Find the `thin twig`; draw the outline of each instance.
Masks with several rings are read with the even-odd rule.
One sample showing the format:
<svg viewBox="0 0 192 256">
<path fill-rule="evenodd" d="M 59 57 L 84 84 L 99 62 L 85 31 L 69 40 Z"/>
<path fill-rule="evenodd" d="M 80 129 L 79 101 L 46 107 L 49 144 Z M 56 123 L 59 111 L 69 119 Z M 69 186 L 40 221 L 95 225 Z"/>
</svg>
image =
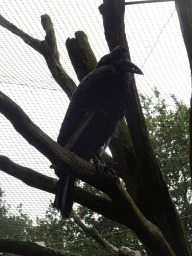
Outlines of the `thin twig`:
<svg viewBox="0 0 192 256">
<path fill-rule="evenodd" d="M 100 235 L 100 234 L 95 228 L 89 227 L 83 223 L 80 217 L 76 214 L 74 210 L 72 210 L 72 216 L 74 220 L 75 223 L 88 235 L 94 238 L 98 244 L 100 244 L 103 248 L 107 250 L 112 254 L 118 256 L 122 255 L 127 256 L 141 256 L 140 252 L 138 251 L 134 251 L 127 247 L 120 247 L 120 249 L 111 244 L 104 238 Z"/>
<path fill-rule="evenodd" d="M 152 1 L 149 0 L 147 1 L 137 1 L 129 2 L 125 2 L 125 5 L 131 5 L 140 4 L 151 3 L 155 3 L 162 2 L 160 3 L 165 2 L 175 1 L 173 0 L 150 0 Z"/>
</svg>

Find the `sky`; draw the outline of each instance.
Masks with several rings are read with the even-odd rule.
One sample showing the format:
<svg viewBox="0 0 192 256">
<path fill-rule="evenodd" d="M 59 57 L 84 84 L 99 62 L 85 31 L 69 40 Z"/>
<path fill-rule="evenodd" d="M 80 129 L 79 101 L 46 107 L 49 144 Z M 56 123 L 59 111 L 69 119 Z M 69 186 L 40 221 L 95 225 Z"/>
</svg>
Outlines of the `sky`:
<svg viewBox="0 0 192 256">
<path fill-rule="evenodd" d="M 135 76 L 139 92 L 153 97 L 153 88 L 157 88 L 170 107 L 174 105 L 169 95 L 175 94 L 178 99 L 189 105 L 191 89 L 191 81 L 189 65 L 187 55 L 181 33 L 174 2 L 167 2 L 163 3 L 131 5 L 126 6 L 125 19 L 126 32 L 132 60 L 143 72 L 144 76 Z M 53 79 L 42 56 L 23 42 L 22 40 L 0 26 L 0 90 L 14 100 L 39 127 L 52 138 L 56 140 L 69 102 L 66 96 Z M 79 30 L 83 30 L 87 35 L 92 48 L 98 60 L 109 51 L 105 40 L 103 31 L 102 18 L 97 9 L 103 0 L 73 0 L 69 1 L 53 0 L 16 0 L 1 0 L 0 5 L 1 15 L 28 34 L 40 40 L 44 39 L 45 34 L 40 21 L 40 15 L 49 14 L 54 25 L 62 66 L 78 85 L 77 78 L 70 62 L 65 46 L 65 42 L 68 37 L 74 37 L 74 33 Z M 19 135 L 14 130 L 11 124 L 0 113 L 0 139 L 1 143 L 0 154 L 8 157 L 14 162 L 55 178 L 54 172 L 49 167 L 51 163 Z M 13 214 L 17 205 L 23 202 L 23 209 L 31 218 L 42 217 L 50 202 L 54 200 L 54 196 L 42 191 L 26 186 L 20 181 L 0 171 L 0 186 L 5 192 L 5 200 L 11 207 Z"/>
</svg>

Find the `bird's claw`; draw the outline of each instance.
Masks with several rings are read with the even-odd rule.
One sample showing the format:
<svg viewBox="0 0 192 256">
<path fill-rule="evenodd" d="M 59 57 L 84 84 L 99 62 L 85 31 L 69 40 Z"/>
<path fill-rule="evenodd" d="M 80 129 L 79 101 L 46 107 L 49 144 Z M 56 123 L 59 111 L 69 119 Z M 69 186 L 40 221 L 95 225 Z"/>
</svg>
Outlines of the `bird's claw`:
<svg viewBox="0 0 192 256">
<path fill-rule="evenodd" d="M 103 162 L 99 161 L 97 161 L 96 165 L 96 169 L 99 176 L 101 177 L 105 175 L 114 176 L 120 177 L 119 176 L 118 172 L 114 170 L 111 166 L 107 165 Z"/>
<path fill-rule="evenodd" d="M 119 173 L 112 168 L 111 166 L 105 165 L 104 168 L 106 174 L 109 175 L 115 176 L 119 177 Z"/>
</svg>

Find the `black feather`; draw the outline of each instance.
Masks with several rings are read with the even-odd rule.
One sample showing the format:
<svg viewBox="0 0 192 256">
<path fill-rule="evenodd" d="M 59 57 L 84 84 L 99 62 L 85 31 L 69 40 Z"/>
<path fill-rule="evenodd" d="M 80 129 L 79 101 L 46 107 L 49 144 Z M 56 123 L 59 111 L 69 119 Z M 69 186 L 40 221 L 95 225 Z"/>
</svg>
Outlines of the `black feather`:
<svg viewBox="0 0 192 256">
<path fill-rule="evenodd" d="M 67 145 L 67 148 L 82 158 L 88 161 L 92 158 L 94 154 L 97 156 L 101 148 L 109 139 L 115 131 L 118 121 L 124 117 L 128 104 L 130 94 L 129 90 L 131 82 L 131 77 L 130 73 L 135 73 L 142 74 L 141 70 L 136 65 L 125 59 L 125 49 L 122 47 L 117 47 L 110 53 L 101 58 L 95 70 L 87 75 L 80 83 L 73 96 L 70 103 L 65 117 L 61 127 L 57 142 L 64 147 Z M 54 206 L 61 211 L 62 216 L 65 218 L 69 217 L 72 208 L 73 200 L 73 192 L 75 179 L 63 172 L 56 170 L 56 173 L 59 178 L 59 182 L 56 196 Z M 74 137 L 74 133 L 79 133 L 78 137 Z M 87 121 L 87 124 L 83 128 L 83 124 Z M 67 142 L 72 138 L 70 143 Z M 68 144 L 72 145 L 68 148 Z"/>
</svg>

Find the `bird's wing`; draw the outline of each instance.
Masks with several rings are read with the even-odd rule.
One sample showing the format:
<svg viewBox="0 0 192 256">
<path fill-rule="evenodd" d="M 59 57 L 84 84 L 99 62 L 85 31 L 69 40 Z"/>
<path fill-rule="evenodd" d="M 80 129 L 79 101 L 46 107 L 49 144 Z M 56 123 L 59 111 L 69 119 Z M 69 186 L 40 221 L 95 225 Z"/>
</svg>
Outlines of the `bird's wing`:
<svg viewBox="0 0 192 256">
<path fill-rule="evenodd" d="M 106 96 L 112 90 L 113 90 L 116 74 L 115 68 L 111 66 L 107 66 L 96 69 L 92 72 L 83 79 L 73 95 L 63 122 L 60 131 L 57 142 L 61 145 L 65 146 L 71 137 L 72 142 L 73 140 L 73 145 L 84 129 L 89 121 L 92 117 L 99 106 L 103 104 Z M 77 137 L 73 134 L 78 134 Z M 66 146 L 69 147 L 69 144 Z"/>
<path fill-rule="evenodd" d="M 71 149 L 79 138 L 80 136 L 83 132 L 86 127 L 91 119 L 93 117 L 97 110 L 97 108 L 96 108 L 89 112 L 86 112 L 82 119 L 80 120 L 79 124 L 78 124 L 76 129 L 72 135 L 69 139 L 66 145 L 65 146 L 66 149 L 69 150 Z"/>
</svg>

